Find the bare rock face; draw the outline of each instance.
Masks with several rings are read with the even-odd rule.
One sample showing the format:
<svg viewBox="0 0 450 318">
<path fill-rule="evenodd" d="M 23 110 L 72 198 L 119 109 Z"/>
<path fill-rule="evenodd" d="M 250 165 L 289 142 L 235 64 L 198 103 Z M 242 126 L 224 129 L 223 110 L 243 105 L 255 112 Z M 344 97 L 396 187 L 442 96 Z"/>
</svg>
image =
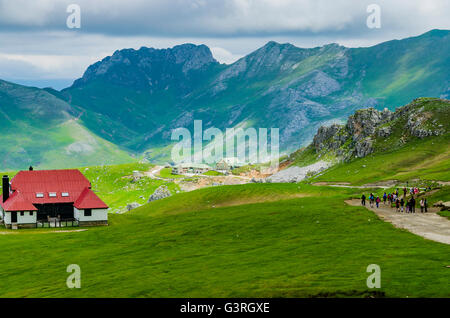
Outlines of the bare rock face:
<svg viewBox="0 0 450 318">
<path fill-rule="evenodd" d="M 382 120 L 382 116 L 380 112 L 372 108 L 357 111 L 354 115 L 349 117 L 346 127 L 347 131 L 352 135 L 354 142 L 365 138 L 375 133 L 376 128 Z"/>
<path fill-rule="evenodd" d="M 153 201 L 159 200 L 170 196 L 172 195 L 169 189 L 165 185 L 161 185 L 161 186 L 157 188 L 153 194 L 149 197 L 148 201 L 149 203 Z"/>
<path fill-rule="evenodd" d="M 369 138 L 356 142 L 355 146 L 356 156 L 361 158 L 365 157 L 373 152 L 373 141 Z"/>
<path fill-rule="evenodd" d="M 140 204 L 136 202 L 132 202 L 134 203 L 127 204 L 127 211 L 130 211 L 139 207 L 140 207 Z"/>
<path fill-rule="evenodd" d="M 391 133 L 391 127 L 386 126 L 388 127 L 383 127 L 377 130 L 377 136 L 385 138 L 389 137 Z"/>
<path fill-rule="evenodd" d="M 316 152 L 320 152 L 322 149 L 327 148 L 331 150 L 337 149 L 345 142 L 344 127 L 340 125 L 334 124 L 328 127 L 324 126 L 320 127 L 318 131 L 313 140 L 313 144 L 316 150 Z"/>
</svg>

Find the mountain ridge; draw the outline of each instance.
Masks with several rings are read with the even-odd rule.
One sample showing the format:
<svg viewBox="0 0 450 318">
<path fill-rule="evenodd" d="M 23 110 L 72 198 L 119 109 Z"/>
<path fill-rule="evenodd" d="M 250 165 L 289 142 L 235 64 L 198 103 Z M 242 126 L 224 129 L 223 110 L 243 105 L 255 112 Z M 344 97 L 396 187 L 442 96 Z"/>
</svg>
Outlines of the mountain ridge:
<svg viewBox="0 0 450 318">
<path fill-rule="evenodd" d="M 75 81 L 73 85 L 60 91 L 49 88 L 39 91 L 42 97 L 35 105 L 36 109 L 45 108 L 41 103 L 45 103 L 55 110 L 66 109 L 84 127 L 93 134 L 125 151 L 144 155 L 147 159 L 159 162 L 170 161 L 171 130 L 180 127 L 193 128 L 193 120 L 203 120 L 204 129 L 213 126 L 223 130 L 234 127 L 249 127 L 280 128 L 281 152 L 288 153 L 308 144 L 319 127 L 324 124 L 341 122 L 357 109 L 372 107 L 380 110 L 386 107 L 391 110 L 421 96 L 450 98 L 450 32 L 446 30 L 432 30 L 417 37 L 388 41 L 366 48 L 349 48 L 333 43 L 313 48 L 299 48 L 291 44 L 270 41 L 260 48 L 229 65 L 221 64 L 215 60 L 209 48 L 205 45 L 183 44 L 167 49 L 145 48 L 116 50 L 114 54 L 89 66 L 81 78 Z M 3 104 L 12 106 L 21 101 L 20 96 L 3 98 Z M 16 120 L 20 121 L 25 115 L 16 114 Z"/>
</svg>

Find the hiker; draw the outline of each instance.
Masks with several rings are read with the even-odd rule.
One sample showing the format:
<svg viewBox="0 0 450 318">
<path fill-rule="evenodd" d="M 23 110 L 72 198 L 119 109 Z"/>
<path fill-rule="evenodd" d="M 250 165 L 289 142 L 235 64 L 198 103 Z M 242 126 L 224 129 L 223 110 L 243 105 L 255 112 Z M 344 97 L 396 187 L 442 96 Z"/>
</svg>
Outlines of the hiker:
<svg viewBox="0 0 450 318">
<path fill-rule="evenodd" d="M 421 214 L 422 213 L 424 213 L 424 201 L 423 197 L 420 201 Z"/>
<path fill-rule="evenodd" d="M 407 201 L 406 202 L 406 213 L 410 213 L 410 200 L 409 200 Z"/>
<path fill-rule="evenodd" d="M 384 192 L 383 197 L 383 203 L 386 204 L 387 196 L 386 192 Z"/>
<path fill-rule="evenodd" d="M 413 196 L 411 199 L 411 209 L 412 213 L 415 213 L 415 200 Z"/>
<path fill-rule="evenodd" d="M 376 202 L 376 207 L 379 208 L 379 204 L 381 201 L 380 197 L 378 196 L 377 195 Z"/>
<path fill-rule="evenodd" d="M 400 202 L 397 197 L 396 202 L 396 212 L 399 212 L 400 204 Z"/>
<path fill-rule="evenodd" d="M 427 200 L 425 197 L 424 202 L 424 210 L 426 214 L 427 212 Z"/>
<path fill-rule="evenodd" d="M 397 187 L 395 194 L 397 198 L 399 193 L 398 189 Z"/>
<path fill-rule="evenodd" d="M 401 212 L 402 214 L 404 210 L 404 206 L 405 202 L 403 198 L 401 198 L 400 203 L 401 208 Z"/>
<path fill-rule="evenodd" d="M 361 203 L 364 207 L 365 206 L 366 196 L 363 194 L 361 198 Z"/>
<path fill-rule="evenodd" d="M 373 207 L 373 200 L 374 196 L 373 198 L 373 193 L 371 193 L 369 197 L 370 207 Z"/>
<path fill-rule="evenodd" d="M 406 197 L 407 189 L 405 186 L 403 189 L 403 193 L 404 193 L 403 197 Z"/>
</svg>

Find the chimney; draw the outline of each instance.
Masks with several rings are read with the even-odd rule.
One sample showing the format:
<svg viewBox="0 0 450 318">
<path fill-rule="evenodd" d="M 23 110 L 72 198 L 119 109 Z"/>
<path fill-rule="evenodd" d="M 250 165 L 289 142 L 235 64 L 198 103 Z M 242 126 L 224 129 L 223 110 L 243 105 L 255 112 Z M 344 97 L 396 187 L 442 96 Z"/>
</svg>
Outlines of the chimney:
<svg viewBox="0 0 450 318">
<path fill-rule="evenodd" d="M 5 202 L 9 197 L 9 192 L 10 188 L 9 181 L 9 177 L 6 175 L 4 175 L 2 179 L 2 184 L 3 198 L 3 202 Z"/>
</svg>

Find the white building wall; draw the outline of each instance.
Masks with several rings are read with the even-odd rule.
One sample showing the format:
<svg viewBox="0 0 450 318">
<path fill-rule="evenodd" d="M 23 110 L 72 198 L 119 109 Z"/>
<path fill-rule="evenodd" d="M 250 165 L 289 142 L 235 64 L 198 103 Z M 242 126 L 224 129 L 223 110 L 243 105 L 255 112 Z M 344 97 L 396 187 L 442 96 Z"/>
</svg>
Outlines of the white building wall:
<svg viewBox="0 0 450 318">
<path fill-rule="evenodd" d="M 33 224 L 37 222 L 37 211 L 33 211 L 31 216 L 31 212 L 25 211 L 23 216 L 22 217 L 21 212 L 17 212 L 17 223 L 20 224 Z"/>
<path fill-rule="evenodd" d="M 85 221 L 107 221 L 108 219 L 108 209 L 92 209 L 92 215 L 90 216 L 84 216 L 84 210 L 78 210 L 78 209 L 74 207 L 74 217 L 80 221 L 84 222 Z"/>
<path fill-rule="evenodd" d="M 11 224 L 11 216 L 10 212 L 5 212 L 4 224 Z"/>
<path fill-rule="evenodd" d="M 31 216 L 29 211 L 24 211 L 24 215 L 22 216 L 20 211 L 17 212 L 17 224 L 35 224 L 37 221 L 37 213 L 35 210 Z M 4 221 L 5 224 L 11 224 L 11 212 L 5 212 L 5 216 Z"/>
</svg>

